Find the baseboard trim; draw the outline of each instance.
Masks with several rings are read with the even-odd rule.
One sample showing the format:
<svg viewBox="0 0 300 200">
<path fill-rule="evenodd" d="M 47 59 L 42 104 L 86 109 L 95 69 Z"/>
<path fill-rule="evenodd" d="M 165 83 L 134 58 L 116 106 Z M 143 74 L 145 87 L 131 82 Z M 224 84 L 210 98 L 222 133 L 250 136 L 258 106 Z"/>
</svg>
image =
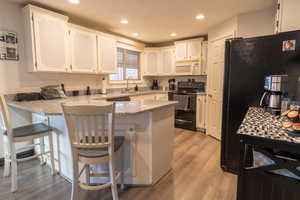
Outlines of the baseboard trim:
<svg viewBox="0 0 300 200">
<path fill-rule="evenodd" d="M 23 152 L 18 153 L 17 156 L 18 159 L 26 158 L 34 155 L 35 154 L 34 149 L 30 149 L 32 150 L 28 150 Z M 4 166 L 4 158 L 0 158 L 0 166 Z"/>
</svg>

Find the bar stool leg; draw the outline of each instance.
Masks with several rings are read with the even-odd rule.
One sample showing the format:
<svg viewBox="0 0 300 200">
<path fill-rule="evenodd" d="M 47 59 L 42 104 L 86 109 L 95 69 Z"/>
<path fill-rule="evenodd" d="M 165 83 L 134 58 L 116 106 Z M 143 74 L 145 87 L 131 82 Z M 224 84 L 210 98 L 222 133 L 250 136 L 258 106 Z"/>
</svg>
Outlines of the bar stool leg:
<svg viewBox="0 0 300 200">
<path fill-rule="evenodd" d="M 61 154 L 60 149 L 60 137 L 58 133 L 56 133 L 56 137 L 57 147 L 57 153 L 58 167 L 58 171 L 60 175 L 61 173 L 61 156 L 60 152 Z"/>
<path fill-rule="evenodd" d="M 40 145 L 40 154 L 41 152 L 40 161 L 41 165 L 44 165 L 45 164 L 44 155 L 43 155 L 45 151 L 44 137 L 42 137 L 39 139 Z"/>
<path fill-rule="evenodd" d="M 116 181 L 115 168 L 115 163 L 112 155 L 110 155 L 109 162 L 109 169 L 111 184 L 112 184 L 111 187 L 112 192 L 113 200 L 119 200 L 118 196 L 117 187 Z"/>
<path fill-rule="evenodd" d="M 53 138 L 52 134 L 50 135 L 49 136 L 49 145 L 50 153 L 51 169 L 51 174 L 54 175 L 55 175 L 55 167 L 54 158 L 53 143 Z"/>
<path fill-rule="evenodd" d="M 125 189 L 125 183 L 124 185 L 125 181 L 125 149 L 124 145 L 125 146 L 124 144 L 123 147 L 121 147 L 121 190 L 124 191 Z"/>
<path fill-rule="evenodd" d="M 86 165 L 85 171 L 86 175 L 86 184 L 89 185 L 90 185 L 90 165 Z"/>
<path fill-rule="evenodd" d="M 10 175 L 11 163 L 11 151 L 7 142 L 4 143 L 5 150 L 4 165 L 4 172 L 3 176 L 6 177 L 8 177 Z"/>
<path fill-rule="evenodd" d="M 6 158 L 5 157 L 4 164 L 4 172 L 3 176 L 5 177 L 9 177 L 10 173 L 11 161 Z"/>
<path fill-rule="evenodd" d="M 72 155 L 73 159 L 73 174 L 72 189 L 71 200 L 78 200 L 79 198 L 79 175 L 78 158 L 78 153 L 76 148 L 73 148 L 73 157 Z"/>
<path fill-rule="evenodd" d="M 11 192 L 16 192 L 17 190 L 17 183 L 18 185 L 17 180 L 18 175 L 17 168 L 17 161 L 16 154 L 15 145 L 13 142 L 11 145 L 11 150 L 12 166 L 12 183 Z"/>
</svg>

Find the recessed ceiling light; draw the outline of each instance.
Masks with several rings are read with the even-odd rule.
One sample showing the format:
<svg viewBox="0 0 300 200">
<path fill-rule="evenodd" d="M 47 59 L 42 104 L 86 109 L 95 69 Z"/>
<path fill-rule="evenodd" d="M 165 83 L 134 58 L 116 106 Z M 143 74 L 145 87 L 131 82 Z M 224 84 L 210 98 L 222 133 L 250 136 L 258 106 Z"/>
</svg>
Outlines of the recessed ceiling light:
<svg viewBox="0 0 300 200">
<path fill-rule="evenodd" d="M 127 19 L 123 19 L 119 22 L 122 24 L 128 24 L 128 20 Z"/>
<path fill-rule="evenodd" d="M 198 20 L 204 19 L 205 17 L 205 16 L 201 14 L 202 15 L 197 15 L 195 18 Z"/>
<path fill-rule="evenodd" d="M 70 0 L 68 1 L 72 4 L 79 4 L 80 2 L 80 0 Z"/>
<path fill-rule="evenodd" d="M 173 37 L 177 36 L 177 34 L 175 33 L 171 33 L 170 36 Z"/>
<path fill-rule="evenodd" d="M 139 36 L 139 33 L 136 32 L 134 33 L 131 34 L 136 37 Z"/>
</svg>

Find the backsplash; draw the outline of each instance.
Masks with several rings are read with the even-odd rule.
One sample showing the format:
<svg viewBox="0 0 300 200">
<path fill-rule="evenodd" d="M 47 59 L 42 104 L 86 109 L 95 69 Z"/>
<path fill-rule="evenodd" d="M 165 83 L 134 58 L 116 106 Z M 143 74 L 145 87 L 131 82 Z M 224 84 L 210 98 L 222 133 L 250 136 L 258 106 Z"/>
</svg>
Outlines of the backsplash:
<svg viewBox="0 0 300 200">
<path fill-rule="evenodd" d="M 188 79 L 195 79 L 195 81 L 207 82 L 207 77 L 205 76 L 172 76 L 168 77 L 157 77 L 152 79 L 158 80 L 158 82 L 159 86 L 163 89 L 166 88 L 166 91 L 168 89 L 169 85 L 168 80 L 170 79 L 174 79 L 176 80 L 176 84 L 180 81 L 188 81 Z M 148 83 L 149 87 L 151 85 L 151 81 L 149 81 Z"/>
</svg>

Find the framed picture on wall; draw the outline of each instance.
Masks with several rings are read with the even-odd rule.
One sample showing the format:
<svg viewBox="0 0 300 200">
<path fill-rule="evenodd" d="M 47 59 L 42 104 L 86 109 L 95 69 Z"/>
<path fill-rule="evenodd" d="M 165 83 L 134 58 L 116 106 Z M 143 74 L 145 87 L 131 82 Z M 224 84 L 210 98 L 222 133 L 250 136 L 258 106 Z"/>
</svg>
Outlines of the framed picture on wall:
<svg viewBox="0 0 300 200">
<path fill-rule="evenodd" d="M 0 30 L 0 60 L 5 60 L 6 56 L 6 45 L 5 32 L 1 32 Z"/>
<path fill-rule="evenodd" d="M 17 35 L 15 33 L 11 32 L 6 32 L 5 36 L 6 46 L 6 60 L 19 60 L 18 49 L 18 42 Z"/>
<path fill-rule="evenodd" d="M 18 39 L 16 33 L 12 32 L 2 31 L 0 31 L 0 60 L 19 60 L 18 47 Z"/>
</svg>

